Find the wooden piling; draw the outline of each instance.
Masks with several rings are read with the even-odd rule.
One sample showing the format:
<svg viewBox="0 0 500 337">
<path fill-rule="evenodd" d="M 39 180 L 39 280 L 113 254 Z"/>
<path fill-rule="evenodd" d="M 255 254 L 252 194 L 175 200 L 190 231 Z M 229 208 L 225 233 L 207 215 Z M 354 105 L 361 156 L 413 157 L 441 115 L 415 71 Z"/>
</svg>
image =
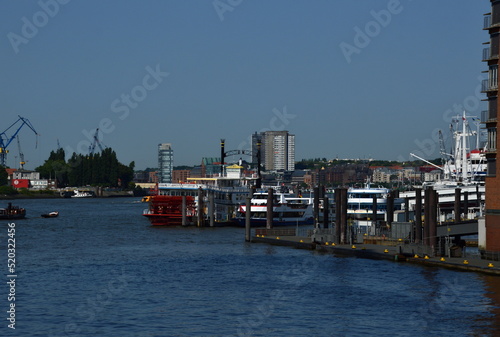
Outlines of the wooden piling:
<svg viewBox="0 0 500 337">
<path fill-rule="evenodd" d="M 319 194 L 320 189 L 317 185 L 313 190 L 314 197 L 313 202 L 314 223 L 315 228 L 319 228 L 319 198 L 320 198 Z"/>
<path fill-rule="evenodd" d="M 182 197 L 182 203 L 181 210 L 182 218 L 181 222 L 182 226 L 187 226 L 187 220 L 186 211 L 187 213 L 186 206 L 187 208 L 186 201 L 186 197 L 184 194 Z"/>
<path fill-rule="evenodd" d="M 405 222 L 409 222 L 410 218 L 409 213 L 409 202 L 410 204 L 409 199 L 410 201 L 409 197 L 406 197 L 405 200 Z"/>
<path fill-rule="evenodd" d="M 468 211 L 469 207 L 468 198 L 468 193 L 466 190 L 463 194 L 464 202 L 463 210 L 464 216 L 464 221 L 467 221 L 468 219 Z"/>
<path fill-rule="evenodd" d="M 461 222 L 461 189 L 456 187 L 455 192 L 454 212 L 454 219 L 455 223 L 457 223 Z"/>
<path fill-rule="evenodd" d="M 210 227 L 214 227 L 215 219 L 215 214 L 214 194 L 215 193 L 211 192 L 208 197 L 209 197 L 209 205 L 208 209 L 209 215 L 209 219 Z"/>
<path fill-rule="evenodd" d="M 336 188 L 334 192 L 335 208 L 335 241 L 338 245 L 341 241 L 341 223 L 340 219 L 341 207 L 341 193 L 340 188 Z"/>
<path fill-rule="evenodd" d="M 324 203 L 323 210 L 323 226 L 326 230 L 329 226 L 329 198 L 325 196 L 323 199 L 323 205 Z"/>
<path fill-rule="evenodd" d="M 386 220 L 388 225 L 391 226 L 394 219 L 394 192 L 392 191 L 390 191 L 387 196 L 387 210 L 386 215 L 387 213 L 387 218 Z"/>
<path fill-rule="evenodd" d="M 347 188 L 342 188 L 341 191 L 341 223 L 342 231 L 341 229 L 342 235 L 342 243 L 348 243 L 348 236 L 347 238 L 348 230 L 348 225 L 347 210 L 348 206 L 347 193 Z"/>
<path fill-rule="evenodd" d="M 203 200 L 204 194 L 202 189 L 201 186 L 198 190 L 198 200 L 197 219 L 197 226 L 199 227 L 203 227 L 204 213 L 203 214 L 204 204 Z"/>
<path fill-rule="evenodd" d="M 248 242 L 251 240 L 251 197 L 247 197 L 246 200 L 246 204 L 245 223 L 245 241 Z"/>
<path fill-rule="evenodd" d="M 428 246 L 430 245 L 429 236 L 429 231 L 430 211 L 430 202 L 429 197 L 430 199 L 431 188 L 426 188 L 424 192 L 424 214 L 423 235 L 423 243 Z"/>
<path fill-rule="evenodd" d="M 434 252 L 437 246 L 437 218 L 438 214 L 437 210 L 438 206 L 438 194 L 436 190 L 431 189 L 429 195 L 430 210 L 429 213 L 430 218 L 429 219 L 429 246 L 431 247 L 431 251 Z"/>
<path fill-rule="evenodd" d="M 267 222 L 266 227 L 267 229 L 271 229 L 273 228 L 273 224 L 274 212 L 273 213 L 274 200 L 273 191 L 275 191 L 271 188 L 268 189 L 267 206 Z"/>
<path fill-rule="evenodd" d="M 423 231 L 422 224 L 422 189 L 420 188 L 416 188 L 415 191 L 415 243 L 420 244 L 422 241 L 422 229 Z"/>
</svg>

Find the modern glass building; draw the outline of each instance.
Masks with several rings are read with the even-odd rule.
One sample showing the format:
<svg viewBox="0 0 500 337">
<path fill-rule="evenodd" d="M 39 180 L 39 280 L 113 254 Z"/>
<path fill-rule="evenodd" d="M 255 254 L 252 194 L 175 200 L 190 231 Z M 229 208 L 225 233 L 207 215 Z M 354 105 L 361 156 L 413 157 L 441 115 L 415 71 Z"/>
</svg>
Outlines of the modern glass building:
<svg viewBox="0 0 500 337">
<path fill-rule="evenodd" d="M 159 183 L 172 183 L 173 159 L 173 151 L 172 147 L 170 143 L 163 143 L 158 145 L 158 173 Z"/>
</svg>

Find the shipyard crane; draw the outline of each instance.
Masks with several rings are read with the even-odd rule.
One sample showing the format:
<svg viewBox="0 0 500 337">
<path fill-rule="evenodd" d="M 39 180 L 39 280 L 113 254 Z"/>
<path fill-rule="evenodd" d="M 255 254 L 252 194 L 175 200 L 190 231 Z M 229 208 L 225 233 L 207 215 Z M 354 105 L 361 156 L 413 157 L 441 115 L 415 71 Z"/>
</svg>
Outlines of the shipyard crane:
<svg viewBox="0 0 500 337">
<path fill-rule="evenodd" d="M 97 128 L 95 133 L 93 137 L 93 142 L 89 148 L 89 154 L 94 154 L 95 149 L 96 145 L 98 145 L 102 153 L 103 149 L 104 150 L 98 137 L 99 129 L 100 128 Z"/>
<path fill-rule="evenodd" d="M 35 134 L 37 136 L 39 135 L 36 131 L 33 126 L 29 120 L 18 115 L 18 120 L 12 124 L 0 134 L 0 165 L 5 167 L 6 165 L 7 154 L 9 151 L 7 148 L 14 139 L 25 125 L 29 127 Z M 7 133 L 10 129 L 15 129 L 13 128 L 17 128 L 11 136 L 8 136 Z"/>
<path fill-rule="evenodd" d="M 24 155 L 21 149 L 21 143 L 20 145 L 19 135 L 16 136 L 17 140 L 18 148 L 20 160 L 19 164 L 19 168 L 20 170 L 24 170 L 24 166 L 26 162 L 24 160 Z"/>
</svg>

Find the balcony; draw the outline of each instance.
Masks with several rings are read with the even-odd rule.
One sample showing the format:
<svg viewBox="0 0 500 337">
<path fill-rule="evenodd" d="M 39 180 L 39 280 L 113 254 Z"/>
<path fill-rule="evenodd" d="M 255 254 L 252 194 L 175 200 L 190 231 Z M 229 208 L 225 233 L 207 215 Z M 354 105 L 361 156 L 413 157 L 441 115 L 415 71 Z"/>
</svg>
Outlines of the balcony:
<svg viewBox="0 0 500 337">
<path fill-rule="evenodd" d="M 481 92 L 484 93 L 493 92 L 498 90 L 498 86 L 497 83 L 489 83 L 491 82 L 487 79 L 484 79 L 482 82 L 482 87 Z"/>
<path fill-rule="evenodd" d="M 483 29 L 485 30 L 489 29 L 491 26 L 491 15 L 486 15 L 484 16 L 484 20 Z"/>
<path fill-rule="evenodd" d="M 483 48 L 482 61 L 485 62 L 492 60 L 498 59 L 499 57 L 498 53 L 494 55 L 492 55 L 492 49 L 489 47 L 485 48 Z"/>
</svg>

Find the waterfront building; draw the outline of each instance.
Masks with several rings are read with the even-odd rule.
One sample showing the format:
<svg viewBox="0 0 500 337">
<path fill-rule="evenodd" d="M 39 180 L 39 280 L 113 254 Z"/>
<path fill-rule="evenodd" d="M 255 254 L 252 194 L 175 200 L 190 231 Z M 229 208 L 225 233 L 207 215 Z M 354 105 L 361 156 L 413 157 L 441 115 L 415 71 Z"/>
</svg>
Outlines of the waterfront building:
<svg viewBox="0 0 500 337">
<path fill-rule="evenodd" d="M 187 182 L 188 178 L 190 178 L 191 169 L 185 169 L 183 170 L 173 170 L 172 173 L 172 182 L 177 183 L 183 183 Z"/>
<path fill-rule="evenodd" d="M 257 143 L 260 138 L 261 144 L 261 162 L 266 171 L 294 171 L 295 167 L 295 135 L 291 134 L 287 131 L 266 131 L 258 134 L 256 133 L 252 135 L 252 161 L 255 165 L 257 161 L 256 157 L 257 151 Z"/>
<path fill-rule="evenodd" d="M 487 130 L 488 138 L 486 154 L 487 160 L 487 175 L 485 181 L 486 186 L 485 199 L 486 246 L 484 250 L 492 252 L 500 252 L 500 195 L 498 191 L 500 190 L 500 175 L 498 171 L 497 160 L 497 146 L 498 142 L 497 123 L 497 113 L 499 109 L 498 92 L 498 70 L 500 50 L 500 0 L 490 0 L 491 4 L 491 12 L 484 15 L 484 30 L 488 30 L 490 40 L 484 44 L 487 46 L 483 50 L 483 61 L 487 63 L 488 69 L 488 78 L 482 82 L 482 92 L 486 94 L 488 110 L 483 113 L 482 120 Z"/>
<path fill-rule="evenodd" d="M 201 167 L 201 173 L 200 177 L 208 177 L 206 178 L 214 177 L 219 175 L 221 171 L 221 161 L 220 157 L 204 157 L 202 158 Z"/>
<path fill-rule="evenodd" d="M 158 170 L 159 168 L 158 175 L 158 179 L 160 183 L 172 183 L 173 159 L 173 151 L 172 147 L 170 143 L 163 143 L 158 145 Z"/>
</svg>

